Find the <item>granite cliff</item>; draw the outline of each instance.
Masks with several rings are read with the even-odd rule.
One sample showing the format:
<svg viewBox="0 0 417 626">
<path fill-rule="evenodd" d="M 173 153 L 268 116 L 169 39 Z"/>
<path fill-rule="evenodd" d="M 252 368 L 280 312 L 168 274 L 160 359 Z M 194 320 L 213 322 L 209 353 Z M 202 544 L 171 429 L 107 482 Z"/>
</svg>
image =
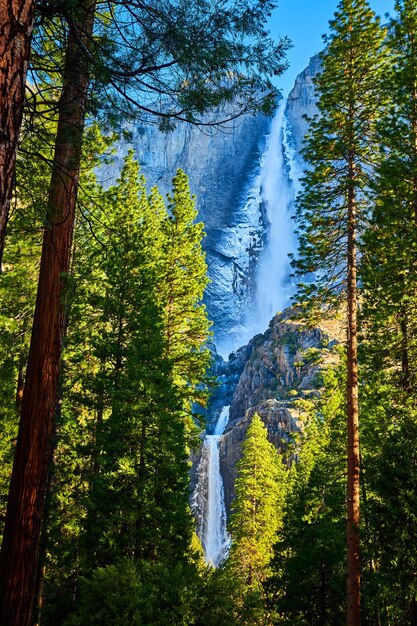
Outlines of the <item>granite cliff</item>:
<svg viewBox="0 0 417 626">
<path fill-rule="evenodd" d="M 295 153 L 298 157 L 299 165 L 303 168 L 303 161 L 301 155 L 302 146 L 305 135 L 308 129 L 308 118 L 311 118 L 318 113 L 316 102 L 315 90 L 313 81 L 314 77 L 318 74 L 321 68 L 321 62 L 319 54 L 311 58 L 309 63 L 305 70 L 298 75 L 293 88 L 288 96 L 286 108 L 286 115 L 291 132 Z"/>
<path fill-rule="evenodd" d="M 207 290 L 206 299 L 209 315 L 213 322 L 216 344 L 238 346 L 240 336 L 249 337 L 241 331 L 247 324 L 248 311 L 254 308 L 258 264 L 265 245 L 268 241 L 270 225 L 266 211 L 260 174 L 265 149 L 272 120 L 262 115 L 244 115 L 231 122 L 222 130 L 202 130 L 180 122 L 174 130 L 167 134 L 160 132 L 157 126 L 138 122 L 124 125 L 120 140 L 115 145 L 115 156 L 112 164 L 101 169 L 100 178 L 107 185 L 115 182 L 125 155 L 130 148 L 134 149 L 142 170 L 150 185 L 156 184 L 164 195 L 169 192 L 173 175 L 180 166 L 188 175 L 192 192 L 196 194 L 199 217 L 205 224 L 206 236 L 204 243 L 211 282 Z M 287 145 L 283 150 L 283 167 L 286 172 L 300 167 L 299 153 L 307 123 L 302 116 L 316 113 L 312 78 L 319 68 L 318 57 L 313 57 L 308 67 L 297 79 L 285 107 L 285 125 L 282 141 Z"/>
<path fill-rule="evenodd" d="M 263 115 L 252 115 L 246 114 L 229 123 L 221 130 L 204 130 L 179 122 L 175 130 L 167 134 L 163 133 L 154 125 L 129 124 L 124 126 L 122 137 L 115 145 L 115 155 L 111 166 L 103 167 L 100 177 L 106 185 L 115 182 L 127 151 L 133 148 L 141 166 L 141 170 L 150 185 L 157 185 L 162 194 L 166 195 L 170 191 L 172 179 L 177 169 L 181 168 L 187 173 L 192 191 L 196 196 L 200 220 L 204 222 L 206 235 L 203 243 L 206 253 L 210 282 L 205 299 L 214 328 L 216 340 L 220 341 L 237 327 L 249 304 L 254 287 L 254 272 L 259 254 L 262 248 L 266 227 L 261 201 L 250 202 L 252 181 L 257 174 L 271 120 Z"/>
<path fill-rule="evenodd" d="M 304 166 L 300 152 L 308 122 L 306 118 L 317 114 L 313 78 L 320 68 L 320 57 L 313 57 L 305 71 L 298 77 L 285 105 L 284 114 L 278 112 L 275 121 L 275 142 L 273 148 L 281 154 L 281 158 L 269 158 L 268 150 L 274 130 L 274 121 L 263 119 L 260 125 L 255 124 L 256 132 L 257 160 L 245 167 L 246 179 L 241 179 L 230 206 L 224 207 L 227 196 L 217 191 L 228 182 L 213 167 L 211 173 L 216 193 L 209 188 L 200 207 L 200 217 L 208 211 L 206 248 L 210 276 L 213 281 L 207 296 L 208 310 L 215 324 L 215 339 L 218 344 L 233 336 L 233 332 L 246 324 L 248 309 L 256 310 L 256 283 L 270 245 L 277 242 L 276 231 L 284 228 L 279 219 L 287 220 L 291 212 L 299 174 Z M 298 413 L 294 399 L 318 390 L 321 363 L 331 360 L 331 345 L 337 339 L 322 328 L 311 329 L 291 320 L 288 311 L 273 317 L 268 329 L 234 352 L 225 361 L 213 348 L 214 360 L 213 372 L 217 377 L 220 387 L 214 392 L 208 415 L 207 433 L 211 434 L 223 406 L 230 406 L 230 421 L 220 442 L 220 466 L 224 487 L 224 499 L 228 515 L 233 501 L 236 466 L 251 417 L 257 411 L 267 426 L 270 440 L 278 448 L 283 448 L 299 427 Z M 208 490 L 208 461 L 202 447 L 193 457 L 191 473 L 192 505 L 197 521 L 197 533 L 203 538 L 207 514 Z M 275 182 L 275 193 L 272 198 L 277 212 L 274 237 L 267 197 L 264 186 Z M 276 287 L 267 274 L 264 289 L 271 291 Z M 267 160 L 272 168 L 267 181 L 263 169 Z M 191 183 L 198 192 L 198 175 L 192 174 Z M 239 168 L 240 156 L 235 151 L 235 167 Z M 280 194 L 278 188 L 281 184 L 286 187 L 286 193 Z M 277 259 L 273 254 L 268 256 L 271 264 Z M 281 120 L 277 135 L 276 122 L 279 116 Z M 286 206 L 277 209 L 278 202 L 284 202 Z M 213 198 L 218 207 L 211 208 Z M 247 237 L 242 236 L 244 224 Z M 273 170 L 278 164 L 280 172 Z M 229 137 L 226 141 L 236 141 Z"/>
<path fill-rule="evenodd" d="M 242 446 L 252 416 L 257 412 L 267 427 L 269 440 L 280 450 L 285 449 L 294 433 L 300 430 L 299 408 L 296 401 L 320 393 L 322 369 L 337 363 L 339 354 L 335 348 L 343 339 L 343 327 L 337 320 L 312 328 L 294 318 L 294 310 L 288 309 L 274 317 L 265 333 L 258 334 L 249 343 L 230 355 L 227 362 L 216 354 L 214 368 L 221 384 L 212 401 L 207 432 L 211 434 L 223 406 L 230 406 L 228 424 L 220 441 L 220 468 L 223 480 L 225 506 L 229 516 L 234 495 L 234 485 L 237 472 L 236 465 L 241 456 Z M 191 475 L 193 495 L 192 505 L 197 521 L 197 530 L 201 533 L 205 519 L 204 513 L 207 505 L 207 461 L 201 449 L 194 454 Z"/>
<path fill-rule="evenodd" d="M 115 182 L 127 151 L 133 147 L 149 185 L 156 184 L 164 195 L 169 192 L 173 175 L 180 166 L 188 175 L 192 192 L 196 195 L 199 217 L 205 224 L 206 237 L 204 242 L 210 282 L 205 299 L 214 330 L 214 342 L 224 354 L 227 347 L 245 344 L 224 360 L 213 346 L 214 370 L 220 384 L 211 403 L 207 433 L 211 432 L 223 406 L 230 406 L 230 421 L 220 443 L 220 464 L 223 477 L 226 508 L 230 512 L 237 461 L 251 416 L 256 410 L 267 425 L 270 440 L 280 449 L 299 427 L 294 399 L 317 389 L 320 366 L 310 356 L 317 353 L 330 359 L 330 343 L 336 339 L 322 329 L 309 329 L 289 318 L 288 311 L 274 317 L 265 333 L 268 321 L 288 298 L 289 275 L 287 253 L 294 245 L 290 218 L 303 161 L 300 152 L 308 122 L 304 116 L 311 117 L 316 113 L 313 79 L 321 66 L 317 55 L 297 78 L 292 91 L 273 119 L 260 115 L 245 115 L 231 122 L 221 131 L 203 130 L 181 123 L 169 134 L 160 133 L 157 126 L 139 123 L 124 125 L 120 140 L 115 146 L 115 156 L 112 165 L 101 168 L 100 178 L 107 185 Z M 194 454 L 191 476 L 192 487 L 201 482 L 192 503 L 201 530 L 207 499 L 201 449 Z M 278 284 L 283 286 L 283 297 L 279 300 L 268 297 L 279 289 Z M 248 342 L 255 327 L 263 331 Z M 277 261 L 284 276 L 277 282 Z M 259 285 L 263 281 L 263 298 L 259 299 Z M 281 259 L 270 253 L 281 248 Z M 262 308 L 266 296 L 268 309 Z"/>
</svg>

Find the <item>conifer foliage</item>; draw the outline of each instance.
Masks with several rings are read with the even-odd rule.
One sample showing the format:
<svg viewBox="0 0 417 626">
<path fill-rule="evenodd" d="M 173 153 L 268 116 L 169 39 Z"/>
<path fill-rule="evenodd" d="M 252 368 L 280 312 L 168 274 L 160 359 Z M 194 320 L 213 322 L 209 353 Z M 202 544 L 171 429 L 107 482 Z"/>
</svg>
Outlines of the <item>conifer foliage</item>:
<svg viewBox="0 0 417 626">
<path fill-rule="evenodd" d="M 91 218 L 100 226 L 96 234 L 75 258 L 77 288 L 72 305 L 66 357 L 67 392 L 62 411 L 63 428 L 56 453 L 57 471 L 52 502 L 53 518 L 48 539 L 49 561 L 46 570 L 44 623 L 56 624 L 77 607 L 67 601 L 83 574 L 83 602 L 87 602 L 95 578 L 104 577 L 109 582 L 136 572 L 137 586 L 143 574 L 156 595 L 163 578 L 176 566 L 177 590 L 190 565 L 192 522 L 188 501 L 188 436 L 192 422 L 191 407 L 197 399 L 204 401 L 209 323 L 201 300 L 206 282 L 206 267 L 201 246 L 202 226 L 195 221 L 196 213 L 184 172 L 176 175 L 169 213 L 156 187 L 148 194 L 144 178 L 139 175 L 138 165 L 130 152 L 117 185 L 102 193 L 99 208 L 93 206 Z M 157 597 L 148 598 L 147 608 L 133 608 L 134 624 L 157 611 Z M 69 473 L 75 468 L 65 462 L 68 457 L 77 459 L 77 473 L 83 477 L 84 486 Z M 111 619 L 115 606 L 109 606 L 107 615 L 99 602 L 99 619 Z M 96 619 L 93 605 L 82 605 L 80 615 L 90 610 L 89 619 Z M 78 513 L 68 519 L 68 498 Z M 72 564 L 70 571 L 60 565 L 68 559 Z M 190 375 L 186 373 L 189 358 L 192 364 Z M 85 231 L 79 239 L 89 238 Z M 86 273 L 85 266 L 95 270 Z"/>
<path fill-rule="evenodd" d="M 336 368 L 327 368 L 322 375 L 322 386 L 320 397 L 298 400 L 303 432 L 294 441 L 294 448 L 297 452 L 297 462 L 293 464 L 287 478 L 288 488 L 282 529 L 274 549 L 274 556 L 271 565 L 272 574 L 268 581 L 268 588 L 279 624 L 307 624 L 314 626 L 345 623 L 346 551 L 345 532 L 346 431 L 344 381 L 344 362 Z"/>
<path fill-rule="evenodd" d="M 232 541 L 229 565 L 248 589 L 261 590 L 263 582 L 266 578 L 269 571 L 268 567 L 272 556 L 272 549 L 282 524 L 282 515 L 285 492 L 286 470 L 274 446 L 267 439 L 267 429 L 258 414 L 254 414 L 243 445 L 242 456 L 238 464 L 238 474 L 235 484 L 236 498 L 234 503 L 230 526 Z"/>
<path fill-rule="evenodd" d="M 388 100 L 377 128 L 380 147 L 379 160 L 372 183 L 373 206 L 365 242 L 363 281 L 364 289 L 362 320 L 364 331 L 363 353 L 365 388 L 364 414 L 369 447 L 364 456 L 367 479 L 371 557 L 374 563 L 374 603 L 382 623 L 414 623 L 417 618 L 417 596 L 415 586 L 416 561 L 415 514 L 415 492 L 409 486 L 415 484 L 417 420 L 415 408 L 417 385 L 416 355 L 417 341 L 416 315 L 417 309 L 417 31 L 417 8 L 414 1 L 403 0 L 396 2 L 396 14 L 390 25 L 386 43 L 391 63 L 383 78 L 382 87 Z"/>
<path fill-rule="evenodd" d="M 168 1 L 155 8 L 152 4 L 125 2 L 98 3 L 94 0 L 76 0 L 72 2 L 39 2 L 32 57 L 35 61 L 32 74 L 36 95 L 32 102 L 36 116 L 39 102 L 58 120 L 47 204 L 44 211 L 45 225 L 38 289 L 13 472 L 0 563 L 0 571 L 4 581 L 0 613 L 11 625 L 18 620 L 30 622 L 48 469 L 55 426 L 55 410 L 58 400 L 62 348 L 66 327 L 66 279 L 70 266 L 78 194 L 86 111 L 104 114 L 108 121 L 114 121 L 120 111 L 130 118 L 139 114 L 149 121 L 149 116 L 160 118 L 161 129 L 172 130 L 174 119 L 204 124 L 203 114 L 211 109 L 215 118 L 206 123 L 217 125 L 246 111 L 270 111 L 275 99 L 275 92 L 270 79 L 270 73 L 281 73 L 285 68 L 284 55 L 289 43 L 285 39 L 276 44 L 269 38 L 265 23 L 274 3 L 269 0 L 242 2 L 229 8 L 227 3 L 191 3 L 187 0 Z M 9 86 L 12 106 L 0 107 L 1 129 L 10 139 L 0 156 L 0 257 L 4 240 L 13 179 L 14 161 L 21 118 L 26 64 L 31 51 L 30 44 L 35 3 L 26 1 L 19 8 L 11 1 L 1 18 L 11 39 L 1 83 L 2 88 Z M 220 105 L 233 102 L 237 107 L 224 117 Z"/>
<path fill-rule="evenodd" d="M 316 82 L 319 116 L 312 122 L 304 154 L 309 168 L 303 181 L 303 189 L 298 202 L 297 215 L 299 235 L 299 257 L 295 264 L 298 275 L 314 272 L 314 281 L 300 286 L 299 302 L 311 317 L 312 309 L 334 309 L 343 302 L 347 311 L 347 367 L 346 371 L 348 438 L 347 517 L 348 564 L 347 619 L 349 626 L 358 626 L 360 622 L 359 513 L 359 427 L 357 331 L 358 289 L 358 248 L 369 205 L 366 194 L 375 145 L 375 124 L 380 104 L 380 77 L 384 67 L 385 51 L 383 47 L 384 34 L 375 15 L 365 0 L 342 0 L 330 24 L 331 34 L 327 40 L 327 48 L 322 56 L 323 68 Z"/>
<path fill-rule="evenodd" d="M 0 622 L 6 626 L 145 626 L 270 626 L 274 624 L 297 626 L 415 626 L 417 622 L 417 469 L 417 8 L 415 0 L 396 0 L 394 20 L 383 30 L 366 0 L 341 0 L 331 24 L 316 85 L 318 114 L 311 122 L 303 155 L 307 165 L 296 210 L 300 247 L 293 265 L 300 280 L 296 313 L 308 323 L 329 315 L 346 321 L 346 345 L 325 346 L 326 366 L 313 347 L 294 366 L 294 380 L 306 364 L 313 374 L 311 389 L 297 384 L 281 396 L 282 385 L 270 385 L 275 401 L 285 404 L 299 425 L 287 440 L 283 458 L 269 441 L 265 424 L 256 412 L 248 425 L 240 459 L 229 528 L 231 536 L 230 553 L 216 570 L 204 563 L 189 505 L 190 448 L 201 443 L 199 418 L 209 395 L 210 325 L 202 298 L 209 279 L 202 244 L 204 232 L 185 172 L 178 170 L 166 199 L 155 186 L 149 190 L 132 151 L 127 154 L 117 182 L 107 189 L 98 184 L 94 173 L 115 136 L 99 132 L 98 120 L 112 124 L 124 116 L 157 117 L 163 130 L 179 122 L 214 125 L 248 110 L 270 112 L 275 93 L 268 74 L 282 72 L 287 41 L 272 43 L 264 27 L 275 0 L 243 0 L 238 4 L 170 0 L 160 3 L 39 0 L 35 2 L 10 0 L 0 19 L 0 44 L 6 52 L 0 75 L 0 87 L 14 82 L 0 106 L 0 519 L 4 537 L 0 563 Z M 33 22 L 34 30 L 22 145 L 17 153 L 17 186 L 13 176 L 23 101 L 23 89 Z M 18 201 L 8 220 L 12 188 Z M 8 237 L 2 264 L 1 258 L 7 221 Z M 359 409 L 361 417 L 361 451 L 359 456 Z"/>
<path fill-rule="evenodd" d="M 168 197 L 168 208 L 169 218 L 165 220 L 163 225 L 165 240 L 163 244 L 164 256 L 164 266 L 158 291 L 164 311 L 164 324 L 167 354 L 171 363 L 174 380 L 183 396 L 185 413 L 190 414 L 194 402 L 204 403 L 206 396 L 206 388 L 200 384 L 206 379 L 210 358 L 208 350 L 202 351 L 202 347 L 208 336 L 208 325 L 206 308 L 202 301 L 205 289 L 208 283 L 206 262 L 201 243 L 204 235 L 202 222 L 196 222 L 197 212 L 195 198 L 191 196 L 187 176 L 179 169 L 173 180 L 173 192 Z M 192 428 L 192 421 L 188 418 L 188 426 Z"/>
<path fill-rule="evenodd" d="M 417 50 L 416 46 L 417 8 L 414 2 L 403 1 L 396 4 L 397 14 L 390 27 L 386 43 L 391 62 L 384 75 L 381 87 L 386 94 L 387 104 L 377 126 L 380 149 L 379 161 L 372 182 L 374 200 L 370 223 L 366 236 L 366 246 L 364 258 L 364 277 L 365 297 L 363 318 L 368 332 L 372 333 L 372 349 L 375 369 L 394 366 L 398 386 L 409 392 L 415 388 L 417 375 L 415 354 L 416 312 L 417 194 Z"/>
</svg>

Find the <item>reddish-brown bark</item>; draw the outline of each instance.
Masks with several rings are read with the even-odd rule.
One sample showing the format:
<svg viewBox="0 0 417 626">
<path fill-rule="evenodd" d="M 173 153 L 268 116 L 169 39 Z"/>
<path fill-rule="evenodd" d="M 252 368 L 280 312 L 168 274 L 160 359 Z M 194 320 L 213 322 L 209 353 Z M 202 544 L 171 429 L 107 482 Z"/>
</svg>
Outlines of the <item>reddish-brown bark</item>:
<svg viewBox="0 0 417 626">
<path fill-rule="evenodd" d="M 23 360 L 21 357 L 19 364 L 18 377 L 17 382 L 15 402 L 16 404 L 16 408 L 19 414 L 21 409 L 23 396 L 24 384 L 24 365 Z"/>
<path fill-rule="evenodd" d="M 62 345 L 65 328 L 65 308 L 66 278 L 69 268 L 81 156 L 85 106 L 89 82 L 87 57 L 79 50 L 78 42 L 87 47 L 92 32 L 94 17 L 94 1 L 81 2 L 80 12 L 74 17 L 75 27 L 68 39 L 63 87 L 60 103 L 54 162 L 49 192 L 48 223 L 44 236 L 37 296 L 23 398 L 20 423 L 9 496 L 3 542 L 0 558 L 0 579 L 2 583 L 0 611 L 0 623 L 10 626 L 29 626 L 33 607 L 41 527 L 54 427 L 54 415 L 58 393 Z"/>
<path fill-rule="evenodd" d="M 0 0 L 0 273 L 2 269 L 2 264 L 6 229 L 14 182 L 15 163 L 20 129 L 22 121 L 26 78 L 32 35 L 35 5 L 35 0 Z"/>
<path fill-rule="evenodd" d="M 348 461 L 347 484 L 347 626 L 360 626 L 360 556 L 359 533 L 360 511 L 360 468 L 359 435 L 358 380 L 357 337 L 357 262 L 356 241 L 357 221 L 354 182 L 355 178 L 354 160 L 352 155 L 349 165 L 348 220 L 348 260 L 347 307 L 347 390 L 348 426 Z"/>
</svg>

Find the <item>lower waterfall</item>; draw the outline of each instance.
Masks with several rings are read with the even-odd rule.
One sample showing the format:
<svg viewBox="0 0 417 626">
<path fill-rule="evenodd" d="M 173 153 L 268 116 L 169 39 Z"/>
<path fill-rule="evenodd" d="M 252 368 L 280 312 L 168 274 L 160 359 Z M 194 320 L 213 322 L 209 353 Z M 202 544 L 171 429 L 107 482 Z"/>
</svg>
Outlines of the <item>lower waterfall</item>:
<svg viewBox="0 0 417 626">
<path fill-rule="evenodd" d="M 194 507 L 198 506 L 200 510 L 201 521 L 199 534 L 203 546 L 206 562 L 216 567 L 226 555 L 230 542 L 227 530 L 227 523 L 224 496 L 223 480 L 221 474 L 220 466 L 219 447 L 221 438 L 229 418 L 229 406 L 225 406 L 221 411 L 213 433 L 205 436 L 198 473 L 198 480 L 193 499 Z"/>
</svg>

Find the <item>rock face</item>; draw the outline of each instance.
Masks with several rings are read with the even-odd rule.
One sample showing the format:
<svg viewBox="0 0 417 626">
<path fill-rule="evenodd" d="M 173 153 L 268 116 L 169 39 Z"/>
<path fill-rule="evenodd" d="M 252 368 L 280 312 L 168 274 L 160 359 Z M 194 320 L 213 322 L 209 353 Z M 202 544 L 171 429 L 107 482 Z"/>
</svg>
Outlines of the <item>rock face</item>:
<svg viewBox="0 0 417 626">
<path fill-rule="evenodd" d="M 320 392 L 322 369 L 338 362 L 338 355 L 335 348 L 343 339 L 344 333 L 342 325 L 337 320 L 312 329 L 294 318 L 294 310 L 288 309 L 273 318 L 267 331 L 254 337 L 249 343 L 230 355 L 229 360 L 225 361 L 215 353 L 213 372 L 218 377 L 219 385 L 212 399 L 208 415 L 207 433 L 211 434 L 223 406 L 230 406 L 228 424 L 220 441 L 220 467 L 223 480 L 226 511 L 229 517 L 234 496 L 234 488 L 237 472 L 237 463 L 241 456 L 243 442 L 251 419 L 256 411 L 268 428 L 268 438 L 278 450 L 285 450 L 293 434 L 300 430 L 300 413 L 295 401 Z M 208 492 L 203 488 L 207 481 L 204 472 L 207 466 L 204 462 L 204 447 L 192 455 L 191 485 L 194 496 L 192 504 L 197 520 L 197 528 L 201 534 L 204 528 L 204 499 Z M 199 483 L 198 495 L 194 490 Z M 203 502 L 197 499 L 203 495 Z"/>
<path fill-rule="evenodd" d="M 107 185 L 114 183 L 122 166 L 124 157 L 129 149 L 134 149 L 142 171 L 150 185 L 157 185 L 163 195 L 169 193 L 173 176 L 178 168 L 182 168 L 188 175 L 192 192 L 196 195 L 199 217 L 205 224 L 206 237 L 203 245 L 207 255 L 208 270 L 211 281 L 206 294 L 206 302 L 217 342 L 239 325 L 250 300 L 254 285 L 254 272 L 259 254 L 262 248 L 266 229 L 261 202 L 250 202 L 252 182 L 259 170 L 260 162 L 271 120 L 263 115 L 251 115 L 247 114 L 229 123 L 221 130 L 202 130 L 180 122 L 174 131 L 164 134 L 154 125 L 137 123 L 124 126 L 123 138 L 115 145 L 115 155 L 112 165 L 101 168 L 100 179 Z"/>
<path fill-rule="evenodd" d="M 247 322 L 247 312 L 253 307 L 256 289 L 256 273 L 259 259 L 269 234 L 270 224 L 266 215 L 259 175 L 268 134 L 271 128 L 271 119 L 259 114 L 242 116 L 227 124 L 223 130 L 202 130 L 180 122 L 174 131 L 167 134 L 161 132 L 156 125 L 138 122 L 124 125 L 121 139 L 116 143 L 113 163 L 102 167 L 98 176 L 105 185 L 113 184 L 116 180 L 127 151 L 133 148 L 149 185 L 157 185 L 164 195 L 170 191 L 172 178 L 180 166 L 189 177 L 192 192 L 196 194 L 200 220 L 205 224 L 206 236 L 204 244 L 211 282 L 205 297 L 209 315 L 214 324 L 215 341 L 219 345 L 235 345 L 243 328 Z M 299 153 L 307 126 L 304 115 L 312 116 L 316 112 L 314 90 L 312 79 L 321 66 L 318 57 L 313 57 L 307 69 L 297 78 L 285 108 L 284 150 L 287 170 L 293 170 L 293 179 L 302 167 Z"/>
<path fill-rule="evenodd" d="M 286 108 L 286 116 L 288 123 L 295 153 L 298 157 L 299 167 L 303 168 L 303 161 L 301 156 L 301 152 L 305 135 L 308 129 L 308 118 L 314 117 L 318 112 L 316 105 L 316 96 L 313 81 L 314 77 L 318 74 L 321 68 L 321 64 L 320 55 L 315 55 L 310 60 L 309 64 L 305 70 L 296 77 L 294 86 L 288 97 Z"/>
<path fill-rule="evenodd" d="M 290 395 L 295 396 L 295 392 L 312 389 L 315 385 L 314 377 L 321 367 L 314 363 L 313 355 L 327 347 L 330 339 L 328 335 L 318 328 L 309 329 L 301 324 L 291 320 L 288 311 L 274 317 L 268 330 L 264 334 L 256 336 L 252 341 L 252 353 L 246 363 L 233 396 L 230 412 L 230 422 L 243 417 L 249 407 L 255 406 L 270 398 L 285 399 Z M 312 354 L 306 357 L 308 351 Z"/>
<path fill-rule="evenodd" d="M 163 192 L 168 191 L 173 173 L 180 164 L 190 176 L 191 189 L 197 194 L 200 217 L 205 222 L 207 234 L 205 245 L 211 282 L 206 299 L 209 314 L 214 322 L 215 343 L 224 345 L 244 327 L 249 309 L 254 306 L 257 280 L 263 259 L 268 259 L 272 238 L 271 206 L 274 211 L 275 226 L 282 230 L 281 216 L 292 213 L 299 177 L 304 165 L 300 152 L 308 124 L 304 116 L 313 117 L 317 112 L 313 80 L 322 65 L 317 55 L 312 58 L 306 70 L 297 78 L 284 109 L 276 117 L 268 140 L 272 121 L 262 117 L 243 117 L 228 135 L 203 135 L 195 129 L 181 126 L 168 137 L 158 134 L 154 128 L 132 128 L 132 142 L 147 178 L 157 183 Z M 267 426 L 269 439 L 279 449 L 285 449 L 293 434 L 300 429 L 298 409 L 294 400 L 318 391 L 323 364 L 335 359 L 331 349 L 337 339 L 334 329 L 310 328 L 290 319 L 289 310 L 274 317 L 265 333 L 257 335 L 246 345 L 233 352 L 226 361 L 213 349 L 214 360 L 213 373 L 218 378 L 219 386 L 213 395 L 207 416 L 208 420 L 207 433 L 211 435 L 222 408 L 230 405 L 230 421 L 220 441 L 220 466 L 223 479 L 226 510 L 230 514 L 238 463 L 250 419 L 256 411 Z M 191 484 L 194 495 L 192 505 L 196 517 L 199 536 L 203 536 L 207 503 L 207 461 L 203 447 L 192 456 Z M 272 136 L 280 138 L 281 145 L 274 146 L 274 153 L 282 151 L 282 159 L 270 161 L 268 185 L 275 180 L 274 194 L 265 194 L 265 172 Z M 119 146 L 119 161 L 129 145 Z M 268 274 L 267 289 L 274 289 Z M 279 118 L 279 133 L 273 131 Z M 278 193 L 284 186 L 288 193 Z"/>
<path fill-rule="evenodd" d="M 220 444 L 220 459 L 224 485 L 226 509 L 230 513 L 231 504 L 234 497 L 234 484 L 237 472 L 236 464 L 241 455 L 242 444 L 251 418 L 256 411 L 267 426 L 269 440 L 279 449 L 285 448 L 292 434 L 299 430 L 299 414 L 293 400 L 318 392 L 321 384 L 320 374 L 324 366 L 337 362 L 337 357 L 333 349 L 340 339 L 340 330 L 336 327 L 331 329 L 317 328 L 308 328 L 300 322 L 291 319 L 291 309 L 273 318 L 267 331 L 263 334 L 257 335 L 241 353 L 245 361 L 233 394 L 230 409 L 230 420 Z M 231 355 L 231 363 L 237 359 L 236 355 Z"/>
</svg>

